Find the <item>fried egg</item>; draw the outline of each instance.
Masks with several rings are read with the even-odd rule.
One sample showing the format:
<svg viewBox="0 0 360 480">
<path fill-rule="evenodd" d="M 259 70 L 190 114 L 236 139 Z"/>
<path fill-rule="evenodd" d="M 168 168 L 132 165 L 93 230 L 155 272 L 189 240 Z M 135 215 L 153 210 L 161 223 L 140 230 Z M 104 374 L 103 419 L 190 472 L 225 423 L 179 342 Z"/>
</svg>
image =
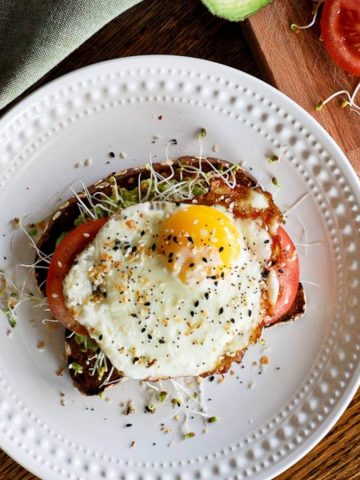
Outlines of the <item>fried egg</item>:
<svg viewBox="0 0 360 480">
<path fill-rule="evenodd" d="M 113 364 L 125 377 L 142 380 L 204 375 L 216 370 L 224 358 L 234 357 L 254 341 L 266 313 L 264 303 L 267 298 L 276 303 L 277 291 L 276 279 L 267 283 L 262 274 L 272 255 L 272 237 L 266 225 L 257 217 L 238 218 L 222 205 L 177 204 L 168 202 L 148 202 L 128 207 L 114 214 L 102 228 L 94 239 L 77 258 L 64 281 L 63 288 L 67 308 L 80 324 L 84 326 Z M 257 212 L 267 208 L 267 199 L 258 192 L 251 192 L 249 198 Z"/>
</svg>

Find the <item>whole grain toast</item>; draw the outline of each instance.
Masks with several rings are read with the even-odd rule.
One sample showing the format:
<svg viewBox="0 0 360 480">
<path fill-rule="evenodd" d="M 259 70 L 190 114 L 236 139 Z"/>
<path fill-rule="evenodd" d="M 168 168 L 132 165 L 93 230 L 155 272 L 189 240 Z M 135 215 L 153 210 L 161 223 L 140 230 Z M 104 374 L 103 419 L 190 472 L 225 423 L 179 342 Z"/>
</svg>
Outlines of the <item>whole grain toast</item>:
<svg viewBox="0 0 360 480">
<path fill-rule="evenodd" d="M 79 337 L 66 330 L 65 337 L 65 351 L 70 374 L 76 387 L 83 393 L 87 395 L 98 394 L 108 386 L 113 384 L 122 379 L 122 373 L 115 370 L 107 358 L 103 358 L 103 369 L 100 373 L 95 371 L 94 364 L 94 348 L 87 349 L 85 345 L 78 341 Z M 78 198 L 72 197 L 55 212 L 48 221 L 42 236 L 38 243 L 39 250 L 46 255 L 50 255 L 54 252 L 58 238 L 62 235 L 74 229 L 74 223 L 79 215 Z M 139 175 L 142 181 L 150 178 L 150 171 L 145 167 L 129 169 L 114 173 L 87 188 L 88 194 L 83 193 L 78 195 L 87 207 L 91 207 L 88 195 L 92 195 L 97 192 L 103 192 L 110 197 L 112 190 L 111 182 L 115 178 L 118 187 L 132 190 L 137 187 Z M 220 182 L 214 184 L 210 192 L 197 198 L 197 202 L 201 204 L 223 203 L 226 207 L 230 202 L 236 202 L 236 192 L 244 188 L 261 189 L 253 176 L 242 168 L 238 168 L 235 173 L 236 179 L 236 187 L 230 194 L 228 188 L 225 195 L 221 194 L 224 185 Z M 181 167 L 185 165 L 199 166 L 199 158 L 186 156 L 171 162 L 153 164 L 153 168 L 159 173 L 166 177 L 173 173 L 175 179 L 179 179 Z M 300 283 L 294 303 L 288 313 L 281 318 L 279 322 L 289 321 L 302 315 L 305 310 L 305 297 L 303 288 Z M 225 356 L 214 371 L 208 372 L 203 376 L 219 373 L 225 373 L 230 367 L 232 362 L 240 362 L 244 353 L 244 349 L 233 356 Z M 225 169 L 231 165 L 224 161 L 211 158 L 207 158 L 206 162 L 201 163 L 202 171 L 206 173 L 210 171 L 215 167 Z M 35 275 L 39 288 L 45 295 L 46 281 L 46 269 L 36 268 Z M 267 193 L 270 205 L 269 214 L 281 219 L 281 213 L 273 202 L 271 196 Z M 253 343 L 261 335 L 261 328 L 253 332 Z M 37 265 L 41 266 L 40 260 Z"/>
</svg>

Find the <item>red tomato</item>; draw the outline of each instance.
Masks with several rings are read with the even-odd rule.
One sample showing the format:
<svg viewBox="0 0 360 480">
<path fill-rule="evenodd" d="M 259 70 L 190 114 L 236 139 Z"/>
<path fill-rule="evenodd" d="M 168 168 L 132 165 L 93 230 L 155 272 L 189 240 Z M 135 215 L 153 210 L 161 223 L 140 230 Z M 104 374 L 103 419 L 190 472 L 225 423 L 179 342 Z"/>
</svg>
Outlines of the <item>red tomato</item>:
<svg viewBox="0 0 360 480">
<path fill-rule="evenodd" d="M 360 76 L 360 0 L 325 0 L 321 20 L 321 32 L 324 43 L 329 54 L 337 65 L 349 73 Z"/>
<path fill-rule="evenodd" d="M 87 334 L 87 330 L 76 321 L 67 310 L 63 292 L 63 281 L 72 266 L 76 256 L 81 252 L 96 235 L 99 230 L 106 222 L 107 218 L 90 221 L 81 225 L 70 232 L 66 236 L 60 243 L 56 249 L 52 258 L 48 272 L 46 284 L 46 294 L 51 312 L 56 319 L 64 324 L 65 327 L 71 330 L 84 335 Z"/>
<path fill-rule="evenodd" d="M 299 261 L 295 246 L 291 239 L 283 228 L 280 227 L 278 231 L 278 242 L 280 253 L 277 264 L 273 267 L 277 274 L 279 282 L 279 293 L 277 302 L 271 315 L 266 316 L 264 322 L 266 326 L 276 323 L 278 320 L 288 312 L 294 302 L 298 290 L 299 280 Z"/>
</svg>

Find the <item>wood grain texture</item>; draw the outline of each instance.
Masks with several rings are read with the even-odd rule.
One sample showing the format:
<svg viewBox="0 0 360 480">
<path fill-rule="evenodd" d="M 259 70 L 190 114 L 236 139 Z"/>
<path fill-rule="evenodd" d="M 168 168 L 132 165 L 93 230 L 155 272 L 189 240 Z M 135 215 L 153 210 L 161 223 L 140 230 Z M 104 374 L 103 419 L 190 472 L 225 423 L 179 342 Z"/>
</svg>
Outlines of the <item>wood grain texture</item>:
<svg viewBox="0 0 360 480">
<path fill-rule="evenodd" d="M 244 39 L 243 25 L 228 23 L 209 14 L 199 2 L 192 0 L 146 0 L 114 20 L 67 58 L 27 92 L 23 96 L 51 80 L 80 67 L 105 60 L 132 55 L 153 54 L 172 54 L 192 56 L 216 61 L 242 70 L 259 77 L 261 73 L 256 63 L 249 48 Z M 276 479 L 278 480 L 360 480 L 360 392 L 359 392 L 334 428 L 318 445 L 299 462 Z M 21 467 L 3 452 L 0 451 L 0 480 L 33 480 L 37 478 Z M 265 38 L 272 38 L 277 27 L 278 9 L 276 15 L 274 8 L 281 8 L 288 0 L 279 0 L 258 14 L 259 26 L 261 19 L 268 18 L 270 22 L 260 34 Z M 294 1 L 294 11 L 298 16 L 293 20 L 302 21 L 298 4 L 304 6 L 305 1 Z M 351 136 L 348 123 L 344 122 L 341 127 L 344 137 Z M 355 142 L 352 148 L 354 163 L 358 161 L 359 150 Z M 319 99 L 309 91 L 311 97 L 308 103 L 309 108 Z M 293 78 L 298 73 L 287 68 L 288 76 Z M 298 47 L 293 43 L 290 51 L 295 55 Z M 332 80 L 335 89 L 339 71 Z M 303 98 L 297 101 L 306 103 L 306 96 L 303 91 Z M 309 61 L 309 76 L 314 73 Z M 276 84 L 280 89 L 287 88 L 284 81 L 284 85 Z M 254 31 L 255 25 L 252 20 L 250 26 Z M 293 39 L 301 39 L 300 35 L 294 35 Z M 10 106 L 0 112 L 2 115 Z M 269 77 L 273 83 L 275 77 Z M 334 106 L 334 112 L 340 113 Z M 321 96 L 328 93 L 321 91 Z M 356 117 L 352 122 L 358 121 Z M 12 105 L 18 102 L 18 98 Z"/>
<path fill-rule="evenodd" d="M 302 25 L 307 24 L 311 18 L 311 3 L 307 0 L 276 0 L 250 19 L 247 24 L 246 34 L 264 78 L 299 104 L 323 125 L 348 156 L 356 171 L 360 175 L 360 119 L 358 114 L 339 107 L 341 100 L 337 99 L 318 112 L 314 109 L 316 104 L 338 90 L 348 90 L 352 92 L 359 79 L 343 72 L 333 63 L 320 39 L 320 32 L 318 24 L 313 28 L 295 33 L 290 30 L 291 23 Z"/>
</svg>

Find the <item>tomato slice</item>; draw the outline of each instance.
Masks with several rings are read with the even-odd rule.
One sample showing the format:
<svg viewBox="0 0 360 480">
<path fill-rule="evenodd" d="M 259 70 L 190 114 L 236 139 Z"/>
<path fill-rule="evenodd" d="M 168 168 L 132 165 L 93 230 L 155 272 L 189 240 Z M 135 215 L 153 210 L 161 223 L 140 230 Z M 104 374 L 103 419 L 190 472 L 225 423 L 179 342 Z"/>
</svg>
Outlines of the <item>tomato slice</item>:
<svg viewBox="0 0 360 480">
<path fill-rule="evenodd" d="M 92 241 L 101 227 L 107 222 L 108 218 L 101 218 L 101 219 L 90 221 L 79 226 L 67 234 L 65 238 L 60 243 L 56 249 L 53 256 L 49 267 L 46 284 L 46 295 L 50 309 L 54 317 L 59 321 L 63 323 L 65 327 L 75 332 L 83 335 L 87 334 L 87 330 L 75 320 L 67 310 L 63 290 L 63 281 L 72 266 L 76 256 Z"/>
<path fill-rule="evenodd" d="M 324 43 L 329 54 L 337 65 L 349 73 L 360 76 L 360 0 L 325 0 L 321 18 L 321 32 Z"/>
<path fill-rule="evenodd" d="M 267 326 L 274 324 L 289 311 L 295 300 L 297 294 L 299 283 L 299 258 L 294 244 L 289 236 L 283 228 L 279 227 L 277 240 L 280 251 L 277 264 L 273 267 L 276 271 L 279 283 L 279 292 L 277 302 L 273 309 L 272 314 L 265 317 L 264 324 Z"/>
</svg>

